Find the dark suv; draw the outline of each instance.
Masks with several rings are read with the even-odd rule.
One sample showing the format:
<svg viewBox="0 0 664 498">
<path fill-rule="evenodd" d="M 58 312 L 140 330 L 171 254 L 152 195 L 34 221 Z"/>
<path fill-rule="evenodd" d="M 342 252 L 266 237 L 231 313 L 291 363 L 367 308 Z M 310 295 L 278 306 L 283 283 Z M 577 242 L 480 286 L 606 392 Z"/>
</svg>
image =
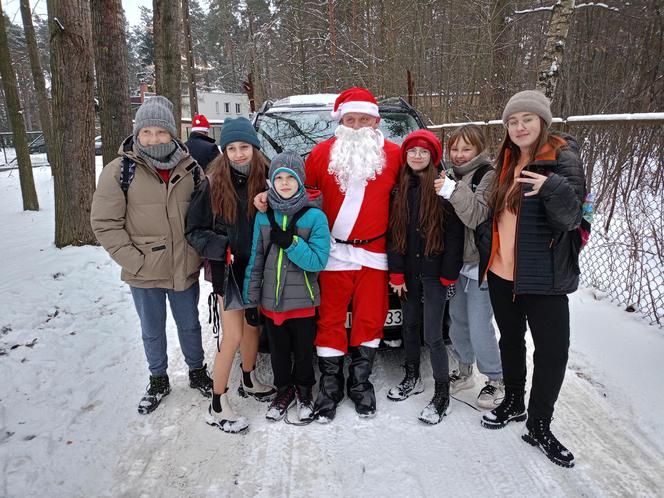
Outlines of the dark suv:
<svg viewBox="0 0 664 498">
<path fill-rule="evenodd" d="M 330 116 L 337 94 L 317 94 L 315 95 L 296 95 L 274 102 L 266 101 L 254 117 L 254 125 L 257 130 L 262 150 L 270 159 L 284 150 L 292 150 L 297 152 L 305 159 L 315 145 L 333 136 L 338 123 Z M 423 120 L 414 108 L 401 98 L 389 98 L 379 102 L 379 112 L 381 116 L 380 128 L 387 140 L 400 144 L 410 132 L 425 128 Z M 402 313 L 398 297 L 387 289 L 389 293 L 389 309 L 384 326 L 385 346 L 398 345 L 395 341 L 401 338 Z M 345 327 L 350 328 L 352 316 L 349 308 Z"/>
</svg>

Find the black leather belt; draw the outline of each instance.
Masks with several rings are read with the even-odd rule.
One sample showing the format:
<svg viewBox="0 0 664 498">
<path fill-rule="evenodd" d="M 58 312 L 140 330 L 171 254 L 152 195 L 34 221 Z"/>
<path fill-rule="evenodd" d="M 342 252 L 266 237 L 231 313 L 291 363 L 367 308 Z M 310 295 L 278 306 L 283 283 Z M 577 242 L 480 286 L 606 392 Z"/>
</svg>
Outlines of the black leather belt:
<svg viewBox="0 0 664 498">
<path fill-rule="evenodd" d="M 382 234 L 377 236 L 369 239 L 357 239 L 343 240 L 336 238 L 333 239 L 338 243 L 350 245 L 364 245 L 368 244 L 385 236 L 385 233 Z"/>
</svg>

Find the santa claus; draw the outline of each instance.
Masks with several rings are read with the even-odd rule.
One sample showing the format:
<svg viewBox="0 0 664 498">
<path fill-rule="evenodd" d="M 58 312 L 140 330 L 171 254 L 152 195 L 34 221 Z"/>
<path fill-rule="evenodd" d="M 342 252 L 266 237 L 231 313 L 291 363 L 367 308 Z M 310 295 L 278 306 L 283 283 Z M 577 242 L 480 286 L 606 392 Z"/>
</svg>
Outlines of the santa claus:
<svg viewBox="0 0 664 498">
<path fill-rule="evenodd" d="M 371 373 L 376 350 L 383 335 L 383 325 L 388 309 L 386 239 L 390 193 L 395 184 L 401 164 L 399 146 L 386 140 L 378 128 L 380 119 L 377 102 L 371 92 L 362 88 L 351 88 L 341 93 L 335 102 L 332 117 L 340 120 L 334 137 L 317 145 L 306 160 L 306 184 L 320 190 L 323 195 L 323 208 L 331 228 L 331 250 L 327 266 L 320 276 L 321 298 L 316 343 L 320 372 L 319 392 L 315 404 L 316 419 L 323 423 L 332 421 L 344 391 L 344 355 L 349 352 L 351 360 L 346 388 L 358 414 L 364 417 L 375 415 L 376 405 L 374 389 L 369 379 Z M 352 323 L 349 343 L 345 325 L 348 306 L 352 300 Z"/>
</svg>

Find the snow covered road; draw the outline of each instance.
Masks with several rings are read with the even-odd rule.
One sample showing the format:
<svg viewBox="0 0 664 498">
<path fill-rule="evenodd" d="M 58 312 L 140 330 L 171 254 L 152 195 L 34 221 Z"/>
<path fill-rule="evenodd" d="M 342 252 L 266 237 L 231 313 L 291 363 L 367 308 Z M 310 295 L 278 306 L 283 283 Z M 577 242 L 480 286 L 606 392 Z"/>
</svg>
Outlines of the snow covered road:
<svg viewBox="0 0 664 498">
<path fill-rule="evenodd" d="M 57 497 L 122 496 L 205 497 L 234 496 L 664 496 L 664 395 L 661 388 L 664 333 L 609 303 L 595 300 L 591 290 L 581 290 L 572 296 L 572 345 L 568 369 L 552 427 L 556 436 L 574 452 L 577 463 L 575 469 L 558 468 L 520 438 L 524 423 L 511 424 L 502 430 L 490 431 L 479 426 L 480 413 L 458 401 L 452 401 L 452 413 L 436 426 L 425 426 L 416 418 L 433 391 L 428 359 L 423 362 L 423 375 L 428 379 L 426 392 L 399 403 L 387 401 L 386 392 L 402 378 L 401 351 L 379 353 L 373 378 L 378 396 L 378 413 L 374 419 L 358 419 L 349 400 L 345 400 L 332 424 L 305 426 L 268 423 L 264 418 L 266 405 L 237 397 L 238 369 L 231 380 L 232 402 L 253 424 L 246 435 L 228 435 L 206 425 L 202 417 L 207 402 L 188 386 L 186 368 L 178 347 L 174 325 L 169 319 L 169 373 L 173 390 L 154 414 L 139 416 L 135 408 L 148 379 L 137 320 L 128 289 L 119 280 L 119 270 L 99 247 L 57 249 L 53 247 L 52 184 L 48 168 L 36 168 L 35 174 L 42 212 L 20 213 L 20 191 L 16 174 L 0 173 L 0 204 L 3 214 L 0 250 L 3 277 L 0 281 L 0 497 L 46 496 Z M 206 323 L 204 328 L 209 364 L 215 347 L 210 328 Z M 260 356 L 259 374 L 268 381 L 270 373 L 268 356 Z M 482 381 L 477 375 L 477 387 L 460 397 L 472 404 Z M 207 319 L 206 307 L 201 303 L 201 319 Z"/>
</svg>

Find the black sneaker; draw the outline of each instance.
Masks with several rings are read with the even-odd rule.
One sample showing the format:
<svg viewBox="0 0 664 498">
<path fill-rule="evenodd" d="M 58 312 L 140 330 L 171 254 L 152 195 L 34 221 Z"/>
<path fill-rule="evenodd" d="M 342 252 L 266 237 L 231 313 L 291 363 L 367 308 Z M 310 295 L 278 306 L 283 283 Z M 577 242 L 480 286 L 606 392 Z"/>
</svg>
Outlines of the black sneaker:
<svg viewBox="0 0 664 498">
<path fill-rule="evenodd" d="M 212 393 L 213 381 L 209 376 L 207 372 L 207 365 L 205 365 L 198 369 L 194 369 L 189 371 L 190 387 L 199 391 L 203 396 L 207 398 L 211 397 Z"/>
<path fill-rule="evenodd" d="M 550 421 L 542 419 L 527 422 L 527 433 L 522 435 L 522 439 L 531 445 L 540 448 L 543 453 L 554 463 L 562 467 L 569 468 L 574 467 L 575 462 L 573 454 L 564 446 L 556 438 L 550 431 Z"/>
<path fill-rule="evenodd" d="M 481 425 L 486 428 L 493 429 L 498 429 L 504 427 L 511 421 L 520 422 L 526 420 L 527 416 L 524 403 L 524 395 L 523 391 L 518 391 L 506 390 L 505 396 L 500 405 L 489 412 L 484 414 L 481 421 Z"/>
<path fill-rule="evenodd" d="M 146 393 L 141 399 L 138 406 L 138 414 L 148 414 L 155 410 L 161 402 L 162 398 L 170 393 L 170 387 L 168 375 L 163 376 L 150 376 L 150 382 L 147 388 Z"/>
<path fill-rule="evenodd" d="M 273 421 L 279 421 L 284 417 L 289 407 L 292 406 L 295 400 L 295 390 L 292 385 L 278 390 L 276 396 L 270 405 L 266 414 L 266 419 Z"/>
</svg>

